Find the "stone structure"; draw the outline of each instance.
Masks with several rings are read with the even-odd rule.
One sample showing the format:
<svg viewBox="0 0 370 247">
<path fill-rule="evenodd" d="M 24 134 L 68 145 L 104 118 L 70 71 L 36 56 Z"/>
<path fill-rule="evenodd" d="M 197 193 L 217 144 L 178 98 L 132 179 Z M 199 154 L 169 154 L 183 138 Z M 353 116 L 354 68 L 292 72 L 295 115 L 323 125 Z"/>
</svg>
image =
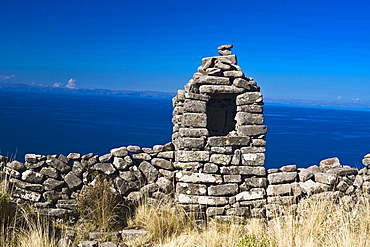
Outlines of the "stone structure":
<svg viewBox="0 0 370 247">
<path fill-rule="evenodd" d="M 218 48 L 221 56 L 202 58 L 202 64 L 183 90 L 179 90 L 177 95 L 173 100 L 173 122 L 174 126 L 172 140 L 175 147 L 174 167 L 180 170 L 176 175 L 176 197 L 179 203 L 184 205 L 189 210 L 200 212 L 205 210 L 208 216 L 233 214 L 234 210 L 233 205 L 240 205 L 237 210 L 242 215 L 246 214 L 250 206 L 246 201 L 265 198 L 266 172 L 264 167 L 265 161 L 265 142 L 264 138 L 268 128 L 263 125 L 263 102 L 259 87 L 253 78 L 245 76 L 237 62 L 236 56 L 231 54 L 232 45 L 223 45 Z M 253 214 L 261 213 L 261 208 L 252 209 Z M 257 186 L 248 186 L 252 182 Z M 192 205 L 195 209 L 190 209 Z"/>
<path fill-rule="evenodd" d="M 358 169 L 341 165 L 337 158 L 326 159 L 315 165 L 305 169 L 290 165 L 284 166 L 279 169 L 265 169 L 265 135 L 268 128 L 263 125 L 263 100 L 257 84 L 253 79 L 244 75 L 237 63 L 236 55 L 231 55 L 231 44 L 218 47 L 220 56 L 204 58 L 198 71 L 173 100 L 173 131 L 172 142 L 164 145 L 157 145 L 152 148 L 143 148 L 136 146 L 114 148 L 108 154 L 100 156 L 92 154 L 47 155 L 29 154 L 25 155 L 25 162 L 9 161 L 6 157 L 0 156 L 0 180 L 6 176 L 12 186 L 12 196 L 18 200 L 33 202 L 40 213 L 60 217 L 70 213 L 76 204 L 75 193 L 83 193 L 87 185 L 91 184 L 97 176 L 103 175 L 112 180 L 116 193 L 129 200 L 138 201 L 144 198 L 151 200 L 159 200 L 170 197 L 189 212 L 194 212 L 199 217 L 214 217 L 222 219 L 232 217 L 273 217 L 277 212 L 281 213 L 286 206 L 296 207 L 303 198 L 312 197 L 325 198 L 335 196 L 347 202 L 353 201 L 364 193 L 370 195 L 370 154 L 365 155 L 363 162 L 364 168 Z"/>
</svg>

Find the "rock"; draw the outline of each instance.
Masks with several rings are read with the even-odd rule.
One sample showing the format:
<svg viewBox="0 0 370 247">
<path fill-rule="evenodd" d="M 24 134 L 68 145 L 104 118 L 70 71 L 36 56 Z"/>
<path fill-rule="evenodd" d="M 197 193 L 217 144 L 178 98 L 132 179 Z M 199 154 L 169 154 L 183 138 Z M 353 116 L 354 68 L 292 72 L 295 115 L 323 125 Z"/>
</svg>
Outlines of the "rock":
<svg viewBox="0 0 370 247">
<path fill-rule="evenodd" d="M 138 153 L 142 152 L 142 149 L 138 146 L 129 145 L 131 146 L 127 146 L 127 151 L 133 153 Z"/>
<path fill-rule="evenodd" d="M 241 155 L 242 159 L 242 164 L 245 166 L 264 166 L 265 162 L 265 153 L 250 153 L 248 154 L 243 154 Z"/>
<path fill-rule="evenodd" d="M 100 242 L 99 247 L 117 247 L 117 245 L 112 242 L 103 242 L 105 243 L 101 243 Z"/>
<path fill-rule="evenodd" d="M 114 157 L 113 162 L 114 167 L 119 170 L 123 170 L 127 169 L 128 166 L 132 164 L 132 159 L 128 156 L 123 157 L 125 158 L 119 157 Z"/>
<path fill-rule="evenodd" d="M 317 183 L 311 180 L 309 180 L 305 182 L 300 182 L 299 184 L 303 192 L 310 196 L 311 195 L 319 193 L 326 191 L 328 191 L 330 188 L 330 186 L 325 184 Z"/>
<path fill-rule="evenodd" d="M 27 190 L 38 192 L 43 192 L 45 190 L 43 186 L 41 184 L 37 184 L 29 183 L 13 178 L 12 177 L 9 181 L 9 183 L 16 187 L 21 188 Z"/>
<path fill-rule="evenodd" d="M 70 170 L 71 172 L 71 166 L 64 162 L 58 159 L 52 158 L 51 158 L 46 161 L 46 162 L 49 166 L 53 167 L 59 171 L 64 174 L 69 172 Z M 60 157 L 62 157 L 61 155 Z M 63 160 L 65 160 L 64 158 Z"/>
<path fill-rule="evenodd" d="M 46 176 L 47 177 L 53 178 L 57 178 L 58 177 L 58 173 L 56 169 L 52 167 L 43 167 L 40 171 L 40 173 Z"/>
<path fill-rule="evenodd" d="M 279 185 L 269 185 L 267 189 L 267 195 L 270 196 L 281 196 L 292 195 L 292 185 L 290 184 L 281 184 Z"/>
<path fill-rule="evenodd" d="M 26 169 L 25 165 L 22 163 L 18 161 L 14 160 L 14 161 L 8 163 L 5 165 L 11 169 L 21 172 L 25 171 Z"/>
<path fill-rule="evenodd" d="M 108 175 L 110 175 L 114 173 L 115 173 L 116 170 L 111 163 L 99 163 L 95 164 L 92 168 L 94 170 L 100 171 Z"/>
<path fill-rule="evenodd" d="M 158 172 L 153 165 L 148 162 L 144 161 L 142 162 L 141 162 L 139 166 L 139 170 L 143 173 L 148 183 L 152 183 L 155 182 L 158 176 Z"/>
<path fill-rule="evenodd" d="M 126 195 L 131 192 L 140 189 L 140 182 L 137 180 L 131 181 L 123 180 L 122 178 L 118 177 L 114 178 L 115 186 L 120 194 L 122 195 Z"/>
<path fill-rule="evenodd" d="M 189 195 L 179 194 L 177 198 L 177 199 L 179 203 L 190 204 L 198 204 L 205 205 L 218 206 L 222 206 L 228 204 L 228 200 L 227 197 L 206 196 Z"/>
<path fill-rule="evenodd" d="M 325 159 L 321 161 L 320 162 L 319 166 L 321 167 L 319 168 L 332 168 L 341 167 L 341 165 L 339 159 L 336 157 L 332 158 Z"/>
<path fill-rule="evenodd" d="M 300 169 L 299 170 L 299 174 L 298 172 L 299 177 L 299 181 L 302 182 L 304 182 L 314 177 L 314 174 L 310 171 L 307 169 L 302 169 L 304 168 Z"/>
<path fill-rule="evenodd" d="M 281 167 L 279 170 L 282 172 L 293 172 L 297 171 L 297 166 L 295 165 L 288 165 Z"/>
<path fill-rule="evenodd" d="M 100 163 L 108 163 L 110 162 L 112 158 L 112 154 L 106 154 L 104 155 L 103 155 L 99 157 L 98 158 Z"/>
<path fill-rule="evenodd" d="M 19 171 L 15 170 L 12 169 L 8 167 L 4 167 L 3 170 L 5 174 L 13 178 L 18 178 L 22 175 L 21 174 Z"/>
<path fill-rule="evenodd" d="M 81 154 L 77 153 L 69 153 L 67 156 L 68 159 L 77 160 L 81 159 Z"/>
<path fill-rule="evenodd" d="M 60 199 L 62 199 L 62 193 L 60 192 L 58 192 L 54 190 L 50 191 L 47 191 L 42 194 L 44 195 L 42 195 L 45 200 L 45 201 L 49 201 L 54 202 Z"/>
<path fill-rule="evenodd" d="M 32 170 L 28 170 L 24 172 L 23 172 L 21 177 L 23 181 L 34 183 L 39 183 L 43 180 L 44 176 L 43 174 L 31 171 Z"/>
<path fill-rule="evenodd" d="M 79 247 L 98 247 L 98 242 L 96 241 L 81 241 L 78 246 Z"/>
<path fill-rule="evenodd" d="M 297 177 L 297 172 L 277 172 L 279 173 L 268 174 L 268 177 L 267 177 L 270 184 L 276 184 L 289 183 L 295 181 Z"/>
<path fill-rule="evenodd" d="M 132 155 L 132 159 L 135 160 L 147 161 L 151 160 L 151 156 L 147 153 L 137 153 Z M 153 153 L 152 149 L 151 150 Z M 144 148 L 143 150 L 145 150 Z"/>
<path fill-rule="evenodd" d="M 177 181 L 181 182 L 198 183 L 205 183 L 220 184 L 223 182 L 222 177 L 221 175 L 215 174 L 214 174 L 194 173 L 185 171 L 180 171 L 176 173 L 176 177 Z"/>
<path fill-rule="evenodd" d="M 199 87 L 200 94 L 201 93 L 205 93 L 214 94 L 218 93 L 225 94 L 237 94 L 245 92 L 246 90 L 243 88 L 236 87 L 235 85 L 203 85 Z M 230 72 L 234 72 L 232 71 L 226 71 L 223 73 Z M 219 77 L 222 78 L 227 78 L 225 77 Z"/>
<path fill-rule="evenodd" d="M 224 165 L 229 165 L 231 161 L 232 157 L 231 155 L 221 154 L 212 154 L 210 157 L 210 162 L 215 164 Z"/>
<path fill-rule="evenodd" d="M 207 125 L 207 115 L 204 113 L 185 113 L 183 114 L 182 123 L 184 127 L 187 127 L 201 128 L 204 127 L 204 129 Z"/>
<path fill-rule="evenodd" d="M 110 150 L 110 154 L 113 156 L 118 157 L 123 157 L 128 155 L 128 151 L 126 147 L 118 147 L 120 148 L 115 148 Z"/>
<path fill-rule="evenodd" d="M 236 101 L 236 103 L 238 106 L 262 102 L 262 94 L 259 92 L 247 92 L 237 96 Z"/>
<path fill-rule="evenodd" d="M 156 182 L 156 184 L 159 186 L 157 187 L 163 191 L 163 192 L 168 194 L 172 192 L 173 190 L 173 182 L 170 180 L 164 177 L 160 177 Z"/>
<path fill-rule="evenodd" d="M 208 145 L 213 146 L 220 146 L 218 147 L 227 146 L 247 146 L 250 142 L 250 138 L 247 136 L 215 136 L 208 138 L 208 142 L 207 140 Z"/>
<path fill-rule="evenodd" d="M 37 169 L 45 165 L 45 161 L 41 161 L 33 163 L 25 162 L 25 164 L 23 165 L 25 165 L 27 169 Z"/>
<path fill-rule="evenodd" d="M 236 195 L 236 201 L 244 201 L 255 200 L 262 199 L 265 197 L 266 193 L 265 189 L 263 188 L 254 188 L 249 191 L 245 191 L 240 193 Z"/>
<path fill-rule="evenodd" d="M 225 183 L 240 183 L 242 180 L 241 175 L 223 175 L 223 179 Z"/>
<path fill-rule="evenodd" d="M 197 195 L 207 195 L 207 186 L 203 184 L 184 183 L 178 182 L 180 183 L 176 183 L 176 192 L 180 194 Z"/>
<path fill-rule="evenodd" d="M 182 162 L 203 161 L 208 162 L 210 158 L 210 155 L 208 151 L 186 151 L 178 150 L 180 151 L 175 151 L 175 160 Z"/>
<path fill-rule="evenodd" d="M 263 178 L 259 177 L 248 177 L 250 178 L 245 178 L 245 180 L 244 180 L 246 185 L 250 187 L 266 188 L 267 186 L 267 179 L 262 177 Z"/>
<path fill-rule="evenodd" d="M 334 185 L 336 182 L 338 178 L 337 175 L 328 173 L 316 173 L 314 176 L 316 182 L 317 182 L 329 185 Z"/>
<path fill-rule="evenodd" d="M 180 136 L 187 137 L 199 137 L 208 136 L 208 130 L 204 128 L 180 128 L 179 131 Z"/>
<path fill-rule="evenodd" d="M 157 191 L 158 191 L 159 186 L 157 185 L 159 184 L 153 183 L 149 183 L 151 184 L 144 185 L 140 190 L 141 194 L 143 194 L 145 196 L 149 196 L 153 193 Z"/>
<path fill-rule="evenodd" d="M 218 166 L 215 164 L 211 163 L 207 163 L 204 165 L 203 172 L 208 173 L 217 173 L 218 171 Z"/>
<path fill-rule="evenodd" d="M 60 181 L 52 178 L 47 178 L 49 179 L 46 179 L 43 183 L 44 188 L 47 190 L 54 190 L 60 188 L 64 185 L 64 181 Z"/>
<path fill-rule="evenodd" d="M 228 196 L 235 195 L 238 191 L 238 185 L 236 184 L 221 184 L 223 185 L 209 186 L 208 189 L 208 195 L 213 196 Z"/>
<path fill-rule="evenodd" d="M 64 180 L 67 184 L 69 188 L 73 190 L 74 189 L 80 186 L 81 184 L 82 186 L 82 180 L 72 172 L 69 172 L 64 178 Z"/>
<path fill-rule="evenodd" d="M 12 196 L 15 197 L 23 199 L 28 201 L 37 202 L 40 200 L 41 196 L 42 195 L 38 193 L 33 191 L 30 191 L 23 189 L 15 187 L 13 191 L 12 192 Z"/>
<path fill-rule="evenodd" d="M 174 151 L 167 151 L 163 152 L 159 152 L 157 156 L 157 158 L 171 159 L 171 161 L 174 157 Z"/>
</svg>

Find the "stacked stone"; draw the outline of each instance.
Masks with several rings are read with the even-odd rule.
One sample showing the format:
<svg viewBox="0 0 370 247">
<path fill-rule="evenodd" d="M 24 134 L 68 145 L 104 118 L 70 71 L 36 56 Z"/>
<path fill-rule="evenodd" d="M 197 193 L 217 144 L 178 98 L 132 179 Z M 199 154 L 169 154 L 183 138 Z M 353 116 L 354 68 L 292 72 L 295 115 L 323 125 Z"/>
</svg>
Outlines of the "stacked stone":
<svg viewBox="0 0 370 247">
<path fill-rule="evenodd" d="M 268 128 L 263 125 L 263 102 L 259 87 L 253 78 L 245 76 L 237 62 L 236 56 L 231 54 L 232 45 L 223 45 L 218 48 L 221 56 L 202 58 L 202 64 L 189 82 L 185 85 L 184 90 L 179 90 L 177 95 L 173 100 L 173 143 L 175 147 L 175 168 L 180 170 L 176 175 L 177 184 L 176 191 L 177 200 L 188 210 L 205 211 L 207 216 L 225 217 L 232 216 L 261 215 L 263 206 L 265 202 L 266 172 L 264 168 L 265 158 L 265 134 Z"/>
<path fill-rule="evenodd" d="M 144 198 L 161 199 L 172 193 L 174 176 L 172 161 L 174 157 L 173 146 L 171 142 L 165 145 L 156 145 L 152 148 L 141 148 L 137 146 L 131 146 L 112 149 L 109 154 L 99 156 L 91 153 L 84 155 L 76 153 L 71 153 L 67 156 L 61 155 L 49 155 L 25 154 L 25 164 L 18 161 L 7 162 L 4 168 L 4 172 L 9 178 L 9 182 L 13 185 L 12 196 L 21 200 L 33 202 L 41 214 L 46 214 L 56 216 L 62 216 L 65 214 L 71 214 L 73 209 L 76 205 L 75 193 L 79 193 L 85 190 L 87 185 L 91 184 L 97 176 L 103 175 L 112 181 L 118 194 L 130 200 L 140 200 Z"/>
<path fill-rule="evenodd" d="M 369 171 L 365 168 L 359 171 L 355 168 L 343 165 L 341 165 L 339 159 L 335 157 L 323 160 L 320 162 L 319 166 L 315 165 L 305 168 L 301 168 L 297 169 L 296 165 L 290 165 L 284 166 L 279 169 L 269 169 L 267 178 L 268 180 L 266 213 L 267 217 L 273 217 L 285 211 L 287 206 L 293 207 L 294 210 L 303 198 L 311 198 L 324 199 L 336 197 L 340 198 L 346 196 L 348 197 L 357 196 L 363 186 L 366 192 L 366 188 L 370 188 L 370 182 L 364 183 L 365 180 L 370 181 L 370 175 L 368 179 L 365 174 Z M 364 164 L 370 160 L 364 157 Z"/>
</svg>

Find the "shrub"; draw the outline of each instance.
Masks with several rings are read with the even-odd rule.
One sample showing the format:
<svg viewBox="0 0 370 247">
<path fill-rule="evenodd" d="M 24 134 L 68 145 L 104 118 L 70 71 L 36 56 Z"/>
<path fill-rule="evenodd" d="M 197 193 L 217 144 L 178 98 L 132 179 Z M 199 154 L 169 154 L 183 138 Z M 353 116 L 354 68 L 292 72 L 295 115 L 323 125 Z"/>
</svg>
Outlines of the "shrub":
<svg viewBox="0 0 370 247">
<path fill-rule="evenodd" d="M 236 246 L 237 247 L 265 247 L 276 246 L 270 239 L 265 237 L 257 236 L 255 234 L 251 234 L 249 235 L 245 235 Z"/>
</svg>

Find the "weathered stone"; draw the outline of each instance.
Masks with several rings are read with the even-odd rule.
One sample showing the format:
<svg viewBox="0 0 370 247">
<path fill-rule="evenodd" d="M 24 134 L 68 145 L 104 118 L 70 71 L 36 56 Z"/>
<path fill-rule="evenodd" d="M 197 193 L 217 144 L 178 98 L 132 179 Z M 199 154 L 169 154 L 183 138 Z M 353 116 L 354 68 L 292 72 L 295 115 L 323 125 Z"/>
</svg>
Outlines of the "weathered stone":
<svg viewBox="0 0 370 247">
<path fill-rule="evenodd" d="M 113 164 L 115 168 L 119 170 L 123 170 L 127 169 L 128 166 L 132 165 L 132 160 L 130 156 L 118 157 L 115 156 L 113 159 Z"/>
<path fill-rule="evenodd" d="M 206 211 L 206 215 L 209 217 L 210 217 L 218 215 L 223 215 L 225 212 L 225 208 L 223 207 L 207 207 Z"/>
<path fill-rule="evenodd" d="M 226 196 L 235 195 L 238 191 L 238 185 L 236 184 L 224 184 L 220 185 L 212 186 L 208 187 L 208 195 L 213 196 Z"/>
<path fill-rule="evenodd" d="M 237 106 L 237 111 L 240 112 L 258 113 L 263 113 L 263 106 L 258 104 L 251 104 L 249 105 L 241 105 Z M 233 81 L 237 80 L 239 79 L 236 79 Z"/>
<path fill-rule="evenodd" d="M 311 180 L 307 180 L 306 182 L 300 182 L 299 184 L 303 192 L 307 194 L 307 195 L 311 195 L 319 193 L 324 191 L 328 191 L 330 188 L 330 186 L 325 184 L 317 183 Z"/>
<path fill-rule="evenodd" d="M 195 83 L 200 84 L 205 84 L 222 85 L 226 85 L 230 84 L 230 79 L 225 77 L 211 76 L 207 76 L 203 75 L 198 77 L 194 80 Z"/>
<path fill-rule="evenodd" d="M 207 143 L 211 146 L 247 146 L 250 142 L 250 138 L 247 136 L 214 136 L 209 138 Z"/>
<path fill-rule="evenodd" d="M 203 168 L 203 172 L 208 173 L 217 173 L 218 171 L 218 166 L 216 164 L 210 163 L 206 163 Z"/>
<path fill-rule="evenodd" d="M 205 183 L 220 184 L 223 182 L 222 177 L 221 175 L 213 174 L 195 173 L 183 171 L 180 171 L 176 173 L 176 177 L 177 181 L 181 182 L 198 183 Z"/>
<path fill-rule="evenodd" d="M 223 74 L 225 77 L 236 78 L 244 77 L 244 73 L 241 71 L 236 71 L 232 70 L 234 71 L 224 71 Z"/>
<path fill-rule="evenodd" d="M 260 125 L 263 123 L 264 119 L 264 118 L 263 114 L 257 113 L 238 112 L 237 112 L 235 117 L 235 121 L 236 119 L 238 125 Z"/>
<path fill-rule="evenodd" d="M 148 162 L 144 161 L 142 162 L 141 162 L 139 166 L 139 170 L 143 173 L 148 183 L 152 183 L 155 182 L 158 177 L 158 172 L 153 165 Z"/>
<path fill-rule="evenodd" d="M 158 184 L 154 183 L 150 183 L 145 185 L 140 188 L 140 192 L 145 196 L 151 196 L 154 192 L 158 191 L 159 187 Z"/>
<path fill-rule="evenodd" d="M 356 188 L 360 188 L 362 185 L 364 181 L 362 177 L 363 176 L 357 175 L 353 184 L 353 186 L 358 187 Z"/>
<path fill-rule="evenodd" d="M 342 167 L 338 167 L 330 169 L 329 169 L 325 172 L 335 174 L 339 176 L 340 176 L 356 175 L 358 172 L 359 171 L 355 168 L 352 168 L 348 166 L 344 166 Z"/>
<path fill-rule="evenodd" d="M 202 128 L 207 126 L 207 115 L 203 113 L 184 113 L 182 121 L 183 126 L 186 127 Z"/>
<path fill-rule="evenodd" d="M 229 165 L 231 161 L 232 156 L 231 155 L 221 154 L 212 154 L 210 157 L 210 162 L 215 164 L 224 165 Z"/>
<path fill-rule="evenodd" d="M 346 192 L 346 191 L 350 186 L 347 182 L 343 181 L 341 181 L 337 184 L 336 189 L 337 189 L 342 192 Z"/>
<path fill-rule="evenodd" d="M 43 192 L 45 190 L 43 186 L 41 184 L 37 184 L 29 183 L 13 178 L 12 177 L 9 181 L 9 183 L 16 187 L 37 192 Z"/>
<path fill-rule="evenodd" d="M 26 169 L 25 165 L 22 163 L 18 161 L 14 160 L 14 161 L 8 163 L 5 165 L 11 169 L 21 172 L 25 171 Z"/>
<path fill-rule="evenodd" d="M 111 163 L 99 163 L 95 164 L 92 168 L 94 170 L 100 171 L 108 175 L 110 175 L 114 173 L 115 173 L 116 170 Z"/>
<path fill-rule="evenodd" d="M 122 195 L 126 195 L 131 192 L 140 189 L 140 181 L 137 180 L 133 181 L 129 181 L 125 180 L 120 177 L 116 177 L 114 180 L 115 184 L 115 188 L 116 187 L 118 192 Z"/>
<path fill-rule="evenodd" d="M 74 189 L 80 186 L 81 184 L 82 186 L 82 180 L 72 172 L 69 172 L 64 178 L 64 180 L 67 184 L 70 189 Z"/>
<path fill-rule="evenodd" d="M 152 148 L 155 153 L 156 153 L 164 151 L 164 145 L 154 145 L 153 148 Z"/>
<path fill-rule="evenodd" d="M 328 173 L 316 173 L 314 176 L 315 181 L 321 183 L 329 185 L 334 185 L 336 182 L 338 178 L 337 175 Z"/>
<path fill-rule="evenodd" d="M 206 195 L 207 193 L 207 186 L 203 184 L 186 183 L 178 182 L 180 183 L 176 183 L 176 192 L 180 194 L 197 195 Z"/>
<path fill-rule="evenodd" d="M 258 176 L 264 176 L 266 175 L 266 171 L 264 167 L 243 166 L 242 166 L 229 166 L 225 167 L 221 167 L 220 170 L 221 174 L 233 175 L 237 175 L 239 174 L 243 175 Z"/>
<path fill-rule="evenodd" d="M 267 150 L 263 147 L 243 147 L 240 149 L 242 154 L 258 153 L 263 153 Z"/>
<path fill-rule="evenodd" d="M 128 155 L 128 151 L 126 147 L 118 147 L 120 148 L 115 148 L 110 150 L 110 154 L 113 156 L 118 157 L 124 157 Z"/>
<path fill-rule="evenodd" d="M 173 190 L 173 182 L 170 180 L 164 177 L 161 177 L 157 179 L 156 184 L 157 184 L 159 189 L 160 189 L 164 192 L 168 194 L 172 192 Z"/>
<path fill-rule="evenodd" d="M 47 190 L 53 190 L 61 188 L 64 184 L 64 181 L 57 180 L 52 178 L 47 178 L 49 179 L 46 179 L 43 183 L 44 188 Z"/>
<path fill-rule="evenodd" d="M 153 159 L 152 160 L 152 164 L 157 167 L 160 168 L 166 169 L 168 170 L 172 170 L 174 168 L 172 162 L 161 158 L 155 158 Z"/>
<path fill-rule="evenodd" d="M 50 191 L 47 191 L 42 194 L 44 195 L 42 195 L 45 200 L 48 201 L 54 202 L 60 199 L 62 199 L 62 193 L 54 190 Z"/>
<path fill-rule="evenodd" d="M 233 85 L 227 86 L 229 85 L 203 85 L 199 87 L 199 91 L 202 93 L 217 94 L 215 93 L 228 94 L 239 94 L 245 92 L 245 90 L 244 88 L 240 88 Z M 225 78 L 226 80 L 226 77 L 222 77 Z M 224 74 L 226 72 L 225 70 Z"/>
<path fill-rule="evenodd" d="M 174 157 L 174 151 L 166 151 L 162 152 L 159 152 L 157 156 L 157 158 L 171 159 L 171 161 Z"/>
<path fill-rule="evenodd" d="M 177 198 L 178 202 L 181 203 L 186 203 L 186 204 L 190 203 L 194 204 L 197 203 L 203 205 L 207 205 L 216 206 L 220 205 L 220 206 L 228 204 L 228 200 L 226 197 L 206 196 L 189 195 L 183 194 L 179 194 Z"/>
<path fill-rule="evenodd" d="M 212 153 L 225 154 L 232 154 L 233 152 L 232 146 L 227 146 L 223 147 L 211 147 L 211 151 Z"/>
<path fill-rule="evenodd" d="M 281 172 L 293 172 L 297 171 L 297 166 L 295 165 L 286 165 L 282 167 L 279 169 Z"/>
<path fill-rule="evenodd" d="M 262 177 L 252 177 L 248 178 L 244 178 L 246 179 L 244 180 L 246 185 L 252 187 L 266 188 L 267 186 L 267 179 Z"/>
<path fill-rule="evenodd" d="M 187 137 L 199 137 L 208 136 L 208 130 L 204 128 L 180 128 L 179 130 L 180 136 Z"/>
<path fill-rule="evenodd" d="M 230 208 L 226 210 L 226 215 L 241 216 L 245 217 L 246 216 L 250 216 L 250 211 L 248 207 L 238 207 L 234 208 Z"/>
<path fill-rule="evenodd" d="M 297 177 L 297 172 L 277 172 L 279 173 L 268 174 L 268 180 L 270 184 L 276 184 L 289 183 L 295 181 Z"/>
<path fill-rule="evenodd" d="M 99 247 L 117 247 L 117 245 L 112 242 L 103 242 L 105 243 L 101 243 L 100 242 Z"/>
<path fill-rule="evenodd" d="M 199 150 L 200 149 L 204 147 L 205 139 L 203 138 L 195 138 L 187 137 L 183 137 L 181 138 L 177 138 L 177 139 L 173 141 L 177 149 L 183 149 L 188 148 L 192 149 L 194 148 Z"/>
<path fill-rule="evenodd" d="M 267 133 L 267 126 L 263 125 L 245 125 L 241 126 L 238 126 L 237 129 L 238 134 L 242 136 L 256 136 L 263 135 Z"/>
<path fill-rule="evenodd" d="M 112 156 L 112 154 L 108 153 L 110 154 L 101 155 L 103 156 L 98 157 L 100 163 L 107 163 L 111 162 Z"/>
<path fill-rule="evenodd" d="M 298 172 L 299 177 L 299 181 L 302 182 L 304 182 L 314 177 L 314 174 L 310 171 L 306 169 L 302 169 L 304 168 L 300 169 L 299 170 L 299 174 Z"/>
<path fill-rule="evenodd" d="M 330 168 L 341 167 L 341 165 L 339 159 L 336 157 L 332 158 L 330 158 L 322 160 L 319 165 L 320 165 L 320 168 Z"/>
<path fill-rule="evenodd" d="M 175 151 L 175 160 L 182 162 L 203 161 L 206 162 L 208 162 L 210 158 L 210 155 L 208 151 L 186 151 L 178 150 L 180 151 Z"/>
<path fill-rule="evenodd" d="M 58 159 L 52 158 L 51 158 L 46 161 L 46 162 L 48 165 L 55 168 L 59 171 L 64 174 L 69 172 L 70 170 L 71 172 L 71 166 L 64 162 Z M 60 157 L 62 157 L 61 155 Z"/>
<path fill-rule="evenodd" d="M 81 177 L 83 173 L 84 172 L 86 171 L 86 167 L 85 166 L 82 162 L 76 161 L 73 164 L 72 168 L 72 172 L 77 176 Z"/>
<path fill-rule="evenodd" d="M 56 206 L 57 208 L 61 208 L 68 209 L 72 210 L 76 208 L 77 204 L 75 199 L 71 199 L 67 200 L 58 200 Z"/>
<path fill-rule="evenodd" d="M 5 174 L 13 178 L 18 178 L 22 175 L 21 174 L 19 171 L 15 170 L 12 169 L 8 167 L 4 167 L 3 170 Z"/>
<path fill-rule="evenodd" d="M 128 145 L 130 146 L 126 146 L 128 147 L 126 148 L 128 152 L 134 153 L 138 153 L 142 152 L 142 151 L 141 147 L 132 145 Z"/>
<path fill-rule="evenodd" d="M 227 183 L 240 183 L 242 180 L 241 175 L 223 175 L 224 182 Z"/>
<path fill-rule="evenodd" d="M 231 164 L 234 165 L 240 165 L 241 163 L 241 151 L 240 149 L 236 149 L 234 152 L 234 153 L 231 160 Z"/>
<path fill-rule="evenodd" d="M 202 167 L 202 163 L 198 162 L 175 162 L 173 163 L 174 167 L 174 168 L 178 169 L 187 170 L 192 170 L 197 169 Z"/>
<path fill-rule="evenodd" d="M 25 162 L 25 164 L 23 165 L 25 165 L 27 169 L 37 169 L 45 165 L 45 161 L 41 161 L 33 163 Z"/>
<path fill-rule="evenodd" d="M 87 160 L 94 156 L 94 154 L 93 153 L 89 153 L 84 155 L 83 156 L 82 154 L 81 159 L 86 160 Z"/>
<path fill-rule="evenodd" d="M 243 94 L 237 96 L 236 100 L 236 104 L 239 106 L 240 105 L 244 105 L 248 104 L 259 103 L 263 101 L 262 96 L 263 95 L 259 92 L 247 92 Z"/>
<path fill-rule="evenodd" d="M 96 241 L 80 241 L 79 246 L 80 247 L 98 247 L 98 242 Z"/>
<path fill-rule="evenodd" d="M 28 170 L 24 172 L 23 171 L 21 179 L 24 181 L 34 183 L 39 183 L 43 180 L 44 176 L 43 174 L 31 171 L 32 170 Z"/>
<path fill-rule="evenodd" d="M 73 160 L 77 160 L 81 159 L 81 154 L 77 153 L 69 153 L 67 156 L 67 158 Z"/>
<path fill-rule="evenodd" d="M 252 146 L 257 147 L 265 147 L 266 145 L 266 141 L 263 139 L 257 138 L 258 139 L 253 138 L 255 139 L 252 139 Z"/>
<path fill-rule="evenodd" d="M 225 56 L 233 54 L 231 53 L 233 52 L 229 49 L 222 49 L 224 50 L 219 50 L 218 52 L 221 56 Z"/>
<path fill-rule="evenodd" d="M 267 188 L 267 195 L 270 196 L 277 196 L 292 195 L 292 185 L 290 184 L 281 184 L 279 185 L 269 185 Z"/>
<path fill-rule="evenodd" d="M 263 188 L 254 188 L 249 191 L 245 191 L 240 193 L 236 195 L 236 201 L 244 201 L 255 200 L 262 199 L 265 197 L 266 193 L 265 189 Z"/>
<path fill-rule="evenodd" d="M 37 202 L 40 200 L 41 196 L 42 195 L 36 192 L 23 189 L 15 187 L 13 191 L 12 192 L 12 196 L 15 197 L 23 199 L 28 201 Z"/>
<path fill-rule="evenodd" d="M 276 204 L 287 205 L 291 205 L 296 203 L 296 197 L 292 196 L 274 196 L 272 197 L 268 197 L 267 199 L 267 203 L 270 204 Z"/>
<path fill-rule="evenodd" d="M 251 153 L 247 154 L 242 154 L 242 164 L 248 166 L 264 166 L 265 162 L 265 154 L 263 153 Z"/>
<path fill-rule="evenodd" d="M 184 112 L 197 113 L 206 113 L 206 103 L 205 101 L 201 101 L 197 100 L 186 99 L 184 103 Z"/>
</svg>

